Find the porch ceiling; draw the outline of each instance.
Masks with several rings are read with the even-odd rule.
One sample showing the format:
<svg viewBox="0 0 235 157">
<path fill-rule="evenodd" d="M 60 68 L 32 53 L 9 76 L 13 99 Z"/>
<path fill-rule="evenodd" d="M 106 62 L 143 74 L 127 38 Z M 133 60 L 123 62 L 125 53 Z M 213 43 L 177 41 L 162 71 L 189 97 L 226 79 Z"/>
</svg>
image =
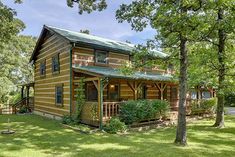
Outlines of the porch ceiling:
<svg viewBox="0 0 235 157">
<path fill-rule="evenodd" d="M 76 67 L 74 66 L 73 68 L 75 72 L 79 72 L 96 76 L 101 77 L 115 78 L 124 79 L 141 80 L 161 81 L 163 81 L 173 82 L 177 81 L 172 75 L 166 74 L 156 74 L 148 72 L 136 72 L 132 74 L 126 75 L 121 72 L 120 69 L 115 69 L 108 67 L 89 66 L 80 66 Z"/>
</svg>

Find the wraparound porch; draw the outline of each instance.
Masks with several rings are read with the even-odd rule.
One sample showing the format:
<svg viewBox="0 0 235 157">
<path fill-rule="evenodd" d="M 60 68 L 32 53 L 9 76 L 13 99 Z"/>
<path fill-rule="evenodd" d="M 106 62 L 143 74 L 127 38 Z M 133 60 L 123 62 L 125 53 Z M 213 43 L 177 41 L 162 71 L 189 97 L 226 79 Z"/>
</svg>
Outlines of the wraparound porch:
<svg viewBox="0 0 235 157">
<path fill-rule="evenodd" d="M 170 102 L 172 110 L 177 110 L 178 102 L 178 87 L 177 82 L 173 81 L 171 77 L 165 77 L 160 74 L 152 74 L 150 75 L 146 74 L 142 74 L 141 77 L 133 77 L 121 75 L 106 75 L 102 73 L 95 73 L 91 71 L 77 68 L 74 68 L 73 75 L 73 98 L 72 113 L 75 113 L 76 105 L 76 93 L 75 91 L 80 82 L 82 77 L 84 78 L 85 86 L 86 103 L 83 108 L 82 113 L 82 121 L 85 123 L 102 127 L 102 123 L 119 114 L 119 108 L 120 104 L 124 101 L 142 99 L 151 99 L 149 100 L 157 99 L 166 100 Z M 102 68 L 103 71 L 107 69 Z M 161 79 L 158 77 L 161 76 Z"/>
</svg>

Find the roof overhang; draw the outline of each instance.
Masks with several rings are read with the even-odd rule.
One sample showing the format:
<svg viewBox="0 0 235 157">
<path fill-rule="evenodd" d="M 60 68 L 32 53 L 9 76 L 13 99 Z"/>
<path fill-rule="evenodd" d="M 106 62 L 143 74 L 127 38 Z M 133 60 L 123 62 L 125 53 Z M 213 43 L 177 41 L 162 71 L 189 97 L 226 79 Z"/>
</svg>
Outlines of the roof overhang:
<svg viewBox="0 0 235 157">
<path fill-rule="evenodd" d="M 172 76 L 173 75 L 165 74 L 158 74 L 142 72 L 134 72 L 136 73 L 126 75 L 121 72 L 120 69 L 115 69 L 107 67 L 88 66 L 79 66 L 77 67 L 73 66 L 73 71 L 82 73 L 87 74 L 92 76 L 101 77 L 112 78 L 121 79 L 136 80 L 155 81 L 169 82 L 173 82 L 177 83 L 179 81 Z"/>
</svg>

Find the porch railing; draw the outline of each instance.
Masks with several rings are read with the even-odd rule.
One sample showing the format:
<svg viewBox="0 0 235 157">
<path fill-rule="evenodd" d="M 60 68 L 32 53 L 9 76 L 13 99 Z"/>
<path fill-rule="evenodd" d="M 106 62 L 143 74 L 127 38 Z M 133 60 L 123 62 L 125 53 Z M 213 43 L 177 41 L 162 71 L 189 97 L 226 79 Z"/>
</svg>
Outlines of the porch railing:
<svg viewBox="0 0 235 157">
<path fill-rule="evenodd" d="M 119 107 L 121 103 L 122 102 L 103 102 L 103 119 L 107 120 L 111 118 L 112 117 L 117 116 L 119 113 Z"/>
</svg>

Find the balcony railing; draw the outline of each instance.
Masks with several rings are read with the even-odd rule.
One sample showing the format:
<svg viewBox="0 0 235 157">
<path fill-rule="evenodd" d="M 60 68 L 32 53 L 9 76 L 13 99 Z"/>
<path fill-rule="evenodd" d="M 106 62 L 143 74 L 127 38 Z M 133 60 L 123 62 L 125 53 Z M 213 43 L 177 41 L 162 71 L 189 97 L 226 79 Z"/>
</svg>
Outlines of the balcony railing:
<svg viewBox="0 0 235 157">
<path fill-rule="evenodd" d="M 118 115 L 119 113 L 119 107 L 121 103 L 122 102 L 103 102 L 103 119 L 107 120 L 111 118 L 112 117 L 114 117 Z"/>
</svg>

